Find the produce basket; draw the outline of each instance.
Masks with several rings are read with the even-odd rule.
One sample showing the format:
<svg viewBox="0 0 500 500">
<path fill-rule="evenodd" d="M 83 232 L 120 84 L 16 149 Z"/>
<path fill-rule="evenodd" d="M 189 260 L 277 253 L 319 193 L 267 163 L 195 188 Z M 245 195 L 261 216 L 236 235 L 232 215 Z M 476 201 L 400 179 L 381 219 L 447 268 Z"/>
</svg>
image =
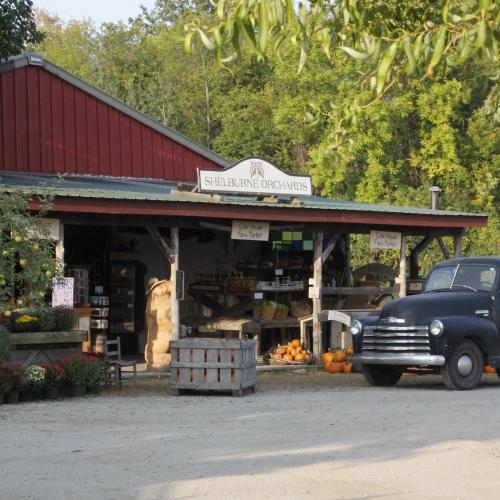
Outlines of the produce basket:
<svg viewBox="0 0 500 500">
<path fill-rule="evenodd" d="M 296 318 L 299 318 L 310 315 L 312 312 L 312 308 L 309 302 L 305 300 L 300 300 L 302 301 L 292 301 L 291 304 L 291 315 Z"/>
<path fill-rule="evenodd" d="M 259 311 L 259 315 L 260 319 L 265 321 L 269 321 L 273 319 L 277 310 L 276 303 L 269 301 L 264 301 L 261 305 Z"/>
<path fill-rule="evenodd" d="M 299 339 L 294 339 L 283 346 L 279 344 L 272 347 L 264 356 L 264 361 L 269 364 L 280 365 L 306 365 L 313 362 L 313 358 L 311 352 L 305 348 L 305 346 L 301 343 Z"/>
<path fill-rule="evenodd" d="M 312 358 L 307 361 L 282 360 L 284 359 L 276 357 L 274 355 L 270 354 L 269 360 L 269 364 L 272 365 L 308 365 L 314 362 Z"/>
<path fill-rule="evenodd" d="M 274 314 L 274 320 L 278 320 L 281 321 L 286 319 L 288 315 L 289 310 L 287 306 L 283 304 L 277 304 L 276 310 Z"/>
</svg>

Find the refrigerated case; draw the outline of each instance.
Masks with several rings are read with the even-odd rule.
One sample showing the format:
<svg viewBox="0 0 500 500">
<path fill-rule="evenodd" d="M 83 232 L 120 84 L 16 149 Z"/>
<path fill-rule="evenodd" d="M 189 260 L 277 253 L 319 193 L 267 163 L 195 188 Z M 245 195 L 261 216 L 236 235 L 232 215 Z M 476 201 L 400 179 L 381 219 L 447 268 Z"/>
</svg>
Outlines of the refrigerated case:
<svg viewBox="0 0 500 500">
<path fill-rule="evenodd" d="M 108 330 L 110 338 L 120 337 L 122 350 L 125 353 L 136 353 L 138 348 L 137 335 L 137 302 L 136 298 L 137 262 L 111 262 L 110 267 L 108 290 L 110 303 L 109 308 L 109 325 Z"/>
</svg>

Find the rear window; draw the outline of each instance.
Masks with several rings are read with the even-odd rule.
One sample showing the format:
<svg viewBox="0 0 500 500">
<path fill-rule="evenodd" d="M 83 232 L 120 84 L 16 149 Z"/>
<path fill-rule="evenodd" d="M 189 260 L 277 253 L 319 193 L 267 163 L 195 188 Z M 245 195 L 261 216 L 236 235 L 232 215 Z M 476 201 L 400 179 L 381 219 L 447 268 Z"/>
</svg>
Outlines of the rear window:
<svg viewBox="0 0 500 500">
<path fill-rule="evenodd" d="M 495 283 L 497 272 L 497 268 L 486 265 L 459 264 L 458 266 L 451 266 L 441 267 L 433 270 L 430 274 L 426 284 L 425 291 L 449 289 L 456 290 L 463 290 L 492 291 Z"/>
</svg>

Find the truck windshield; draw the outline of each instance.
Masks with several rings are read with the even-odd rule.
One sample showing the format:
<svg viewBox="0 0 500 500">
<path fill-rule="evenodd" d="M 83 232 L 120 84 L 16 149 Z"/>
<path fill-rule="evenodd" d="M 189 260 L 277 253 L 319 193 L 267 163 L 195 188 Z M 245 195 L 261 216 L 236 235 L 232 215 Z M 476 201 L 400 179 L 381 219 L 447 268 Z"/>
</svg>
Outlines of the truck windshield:
<svg viewBox="0 0 500 500">
<path fill-rule="evenodd" d="M 451 266 L 441 267 L 433 270 L 430 274 L 426 284 L 425 291 L 427 292 L 435 290 L 462 290 L 485 291 L 492 291 L 494 286 L 497 271 L 495 267 L 484 265 L 466 265 L 460 264 L 457 266 Z"/>
</svg>

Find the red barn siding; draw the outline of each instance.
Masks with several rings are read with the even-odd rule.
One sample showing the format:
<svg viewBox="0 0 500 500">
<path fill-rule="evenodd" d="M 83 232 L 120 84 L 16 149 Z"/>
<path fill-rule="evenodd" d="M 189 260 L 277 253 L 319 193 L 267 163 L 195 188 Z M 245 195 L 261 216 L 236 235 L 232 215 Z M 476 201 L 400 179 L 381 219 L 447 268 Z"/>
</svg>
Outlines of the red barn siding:
<svg viewBox="0 0 500 500">
<path fill-rule="evenodd" d="M 220 169 L 221 167 L 207 158 L 94 97 L 42 68 L 34 66 L 27 66 L 0 74 L 0 170 L 26 172 L 87 174 L 160 179 L 182 181 L 196 181 L 196 167 Z"/>
</svg>

